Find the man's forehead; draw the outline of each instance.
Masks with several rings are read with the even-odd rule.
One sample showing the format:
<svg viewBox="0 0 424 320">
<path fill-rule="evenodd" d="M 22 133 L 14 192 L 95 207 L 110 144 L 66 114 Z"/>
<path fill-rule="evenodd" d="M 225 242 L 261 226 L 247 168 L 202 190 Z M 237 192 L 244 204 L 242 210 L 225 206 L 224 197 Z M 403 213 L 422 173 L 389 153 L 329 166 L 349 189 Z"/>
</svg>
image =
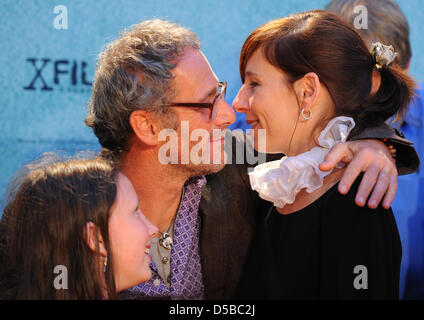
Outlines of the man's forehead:
<svg viewBox="0 0 424 320">
<path fill-rule="evenodd" d="M 186 49 L 184 52 L 173 71 L 176 89 L 177 89 L 177 95 L 186 93 L 191 92 L 191 94 L 201 96 L 212 89 L 210 88 L 216 87 L 218 80 L 211 67 L 205 55 L 200 50 L 194 49 Z"/>
</svg>

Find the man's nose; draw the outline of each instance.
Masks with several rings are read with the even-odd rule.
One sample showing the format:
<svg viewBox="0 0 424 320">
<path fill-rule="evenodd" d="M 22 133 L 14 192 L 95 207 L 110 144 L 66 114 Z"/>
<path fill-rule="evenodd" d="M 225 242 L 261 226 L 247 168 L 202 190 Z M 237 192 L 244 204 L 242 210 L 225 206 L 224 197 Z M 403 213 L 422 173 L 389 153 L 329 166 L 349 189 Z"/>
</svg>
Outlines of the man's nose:
<svg viewBox="0 0 424 320">
<path fill-rule="evenodd" d="M 236 117 L 235 113 L 231 107 L 225 100 L 226 99 L 221 99 L 221 100 L 217 102 L 216 108 L 217 108 L 215 117 L 214 118 L 215 125 L 219 127 L 226 127 L 230 125 L 235 122 L 236 118 Z"/>
<path fill-rule="evenodd" d="M 239 91 L 232 104 L 233 107 L 236 112 L 243 113 L 247 113 L 250 111 L 249 104 L 248 100 L 242 87 Z"/>
</svg>

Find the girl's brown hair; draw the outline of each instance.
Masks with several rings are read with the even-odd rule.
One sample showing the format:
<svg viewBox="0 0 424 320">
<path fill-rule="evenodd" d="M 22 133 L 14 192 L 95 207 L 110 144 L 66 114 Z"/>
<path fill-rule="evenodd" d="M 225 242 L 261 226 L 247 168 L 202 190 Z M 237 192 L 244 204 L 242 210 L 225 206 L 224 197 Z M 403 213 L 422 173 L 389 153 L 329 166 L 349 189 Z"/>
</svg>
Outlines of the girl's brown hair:
<svg viewBox="0 0 424 320">
<path fill-rule="evenodd" d="M 372 76 L 376 63 L 360 34 L 336 15 L 322 10 L 314 10 L 271 21 L 253 31 L 248 37 L 243 45 L 240 57 L 240 73 L 243 84 L 247 62 L 256 50 L 263 49 L 265 57 L 272 65 L 286 73 L 292 83 L 310 72 L 316 73 L 321 81 L 327 88 L 335 105 L 335 116 L 345 115 L 354 118 L 356 125 L 351 135 L 359 134 L 363 129 L 379 125 L 395 114 L 397 120 L 403 117 L 414 94 L 415 81 L 396 66 L 385 66 L 379 71 L 381 75 L 381 84 L 376 94 L 371 94 Z"/>
<path fill-rule="evenodd" d="M 116 170 L 105 162 L 97 159 L 85 160 L 52 161 L 45 157 L 40 162 L 26 166 L 23 173 L 15 179 L 14 188 L 11 192 L 0 223 L 0 298 L 9 299 L 105 299 L 104 285 L 99 272 L 101 270 L 99 247 L 95 253 L 88 246 L 84 238 L 84 228 L 89 220 L 95 224 L 103 238 L 108 255 L 108 262 L 105 274 L 107 297 L 112 298 L 116 297 L 112 260 L 109 242 L 108 225 L 110 210 L 116 196 Z M 68 289 L 55 289 L 54 284 L 55 277 L 54 268 L 59 265 L 66 266 Z"/>
</svg>

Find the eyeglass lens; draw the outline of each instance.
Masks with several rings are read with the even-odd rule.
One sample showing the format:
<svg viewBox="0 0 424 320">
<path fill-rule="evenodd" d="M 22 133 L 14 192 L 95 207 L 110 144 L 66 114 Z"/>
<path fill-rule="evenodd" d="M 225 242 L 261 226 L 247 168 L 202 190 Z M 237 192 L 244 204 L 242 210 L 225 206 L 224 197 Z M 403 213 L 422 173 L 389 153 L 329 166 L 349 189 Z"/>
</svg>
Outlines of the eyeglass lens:
<svg viewBox="0 0 424 320">
<path fill-rule="evenodd" d="M 212 108 L 211 115 L 211 119 L 215 119 L 217 110 L 217 102 L 221 99 L 225 99 L 226 93 L 226 84 L 221 82 L 218 88 L 218 93 L 214 101 Z"/>
</svg>

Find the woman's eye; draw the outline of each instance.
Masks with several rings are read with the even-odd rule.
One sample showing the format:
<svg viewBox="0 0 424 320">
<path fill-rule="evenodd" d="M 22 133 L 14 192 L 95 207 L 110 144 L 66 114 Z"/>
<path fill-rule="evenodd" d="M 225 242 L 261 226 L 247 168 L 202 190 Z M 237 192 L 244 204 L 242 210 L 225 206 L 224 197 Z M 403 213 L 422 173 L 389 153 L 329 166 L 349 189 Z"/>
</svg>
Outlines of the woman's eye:
<svg viewBox="0 0 424 320">
<path fill-rule="evenodd" d="M 258 83 L 253 81 L 254 82 L 250 82 L 249 85 L 249 86 L 253 88 L 254 87 L 258 86 L 259 84 Z"/>
</svg>

